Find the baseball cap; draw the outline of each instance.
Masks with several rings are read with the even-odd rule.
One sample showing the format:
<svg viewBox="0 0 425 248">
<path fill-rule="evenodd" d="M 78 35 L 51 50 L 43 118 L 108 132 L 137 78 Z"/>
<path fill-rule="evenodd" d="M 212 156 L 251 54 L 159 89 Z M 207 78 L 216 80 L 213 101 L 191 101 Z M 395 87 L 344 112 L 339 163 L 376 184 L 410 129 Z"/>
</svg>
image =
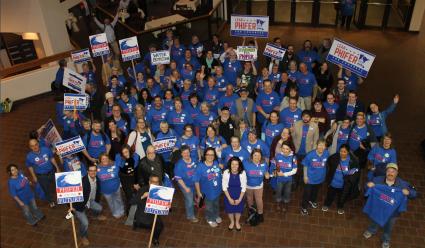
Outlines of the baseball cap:
<svg viewBox="0 0 425 248">
<path fill-rule="evenodd" d="M 389 163 L 388 165 L 387 163 L 386 169 L 387 169 L 391 168 L 397 170 L 398 172 L 398 165 L 394 163 Z"/>
<path fill-rule="evenodd" d="M 114 97 L 112 93 L 111 92 L 107 92 L 105 95 L 105 99 L 113 98 Z"/>
</svg>

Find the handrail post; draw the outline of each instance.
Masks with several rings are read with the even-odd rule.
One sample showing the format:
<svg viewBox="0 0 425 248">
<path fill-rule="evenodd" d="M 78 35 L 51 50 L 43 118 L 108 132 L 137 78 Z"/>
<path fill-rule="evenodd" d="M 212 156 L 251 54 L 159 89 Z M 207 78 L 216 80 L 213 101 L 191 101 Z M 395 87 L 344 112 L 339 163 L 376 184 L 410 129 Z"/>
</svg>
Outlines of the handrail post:
<svg viewBox="0 0 425 248">
<path fill-rule="evenodd" d="M 290 22 L 293 26 L 295 24 L 296 16 L 296 0 L 292 0 L 291 3 L 290 21 Z"/>
<path fill-rule="evenodd" d="M 252 1 L 250 0 L 246 0 L 246 14 L 248 15 L 252 15 Z"/>
<path fill-rule="evenodd" d="M 269 17 L 269 22 L 270 24 L 274 24 L 275 22 L 275 10 L 274 12 L 275 6 L 275 1 L 273 0 L 268 0 L 267 5 L 267 14 Z"/>
<path fill-rule="evenodd" d="M 226 2 L 227 10 L 227 23 L 230 24 L 231 16 L 231 15 L 233 11 L 233 0 L 223 0 Z"/>
</svg>

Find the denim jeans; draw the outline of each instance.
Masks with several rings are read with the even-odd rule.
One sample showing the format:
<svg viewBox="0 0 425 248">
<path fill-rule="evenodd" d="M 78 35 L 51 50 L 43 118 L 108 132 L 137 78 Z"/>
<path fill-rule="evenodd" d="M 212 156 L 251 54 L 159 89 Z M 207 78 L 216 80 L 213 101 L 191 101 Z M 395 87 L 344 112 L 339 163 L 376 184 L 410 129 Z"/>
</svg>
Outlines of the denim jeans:
<svg viewBox="0 0 425 248">
<path fill-rule="evenodd" d="M 84 211 L 75 211 L 74 215 L 78 220 L 80 224 L 80 228 L 79 230 L 81 239 L 82 238 L 87 238 L 88 223 L 88 219 L 86 214 L 86 210 L 82 210 Z M 102 206 L 98 203 L 93 200 L 91 200 L 89 204 L 89 208 L 93 213 L 96 216 L 100 214 L 102 210 Z"/>
<path fill-rule="evenodd" d="M 44 174 L 35 174 L 37 175 L 37 179 L 40 184 L 40 185 L 44 192 L 47 200 L 49 203 L 54 202 L 54 200 L 51 194 L 55 185 L 55 179 L 54 172 L 50 172 L 52 173 Z"/>
<path fill-rule="evenodd" d="M 192 186 L 190 189 L 191 190 L 188 194 L 183 188 L 180 187 L 184 197 L 185 206 L 186 216 L 187 219 L 191 219 L 195 218 L 194 209 L 194 190 Z"/>
<path fill-rule="evenodd" d="M 383 230 L 383 234 L 382 238 L 383 242 L 389 242 L 391 238 L 391 232 L 396 220 L 396 217 L 392 217 L 392 218 L 388 220 L 388 222 L 384 225 Z M 371 233 L 375 235 L 380 225 L 375 222 L 373 220 L 367 230 Z"/>
<path fill-rule="evenodd" d="M 281 203 L 279 202 L 289 203 L 290 201 L 291 191 L 292 181 L 287 181 L 289 182 L 278 182 L 276 187 L 275 198 L 276 202 Z"/>
<path fill-rule="evenodd" d="M 111 194 L 103 194 L 106 200 L 111 211 L 113 216 L 116 218 L 118 218 L 124 215 L 124 207 L 121 195 L 120 187 L 116 192 L 115 192 Z"/>
<path fill-rule="evenodd" d="M 219 203 L 220 197 L 216 197 L 218 198 L 212 200 L 206 199 L 205 200 L 205 213 L 207 221 L 214 221 L 214 223 L 219 216 Z"/>
<path fill-rule="evenodd" d="M 38 221 L 44 217 L 44 215 L 38 207 L 37 207 L 35 199 L 32 199 L 29 203 L 28 205 L 21 206 L 21 208 L 26 219 L 28 224 L 33 225 L 37 223 Z"/>
</svg>

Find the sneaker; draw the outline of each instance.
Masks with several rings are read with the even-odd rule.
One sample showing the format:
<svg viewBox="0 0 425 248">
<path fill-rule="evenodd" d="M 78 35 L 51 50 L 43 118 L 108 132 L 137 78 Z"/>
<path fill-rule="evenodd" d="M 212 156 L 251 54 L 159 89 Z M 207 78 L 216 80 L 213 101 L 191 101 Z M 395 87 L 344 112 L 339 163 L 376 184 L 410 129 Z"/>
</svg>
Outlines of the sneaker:
<svg viewBox="0 0 425 248">
<path fill-rule="evenodd" d="M 152 245 L 156 247 L 159 246 L 159 240 L 155 239 L 154 239 L 152 243 L 154 244 Z"/>
<path fill-rule="evenodd" d="M 99 215 L 99 217 L 98 215 L 96 219 L 100 221 L 105 221 L 107 219 L 106 216 L 102 215 Z"/>
<path fill-rule="evenodd" d="M 214 221 L 207 221 L 207 222 L 210 226 L 211 227 L 215 228 L 216 227 L 219 225 Z"/>
<path fill-rule="evenodd" d="M 390 248 L 390 242 L 388 241 L 384 241 L 382 244 L 382 248 Z"/>
<path fill-rule="evenodd" d="M 309 201 L 309 203 L 313 209 L 314 209 L 318 208 L 318 204 L 315 202 Z"/>
<path fill-rule="evenodd" d="M 363 235 L 365 239 L 370 239 L 368 238 L 372 237 L 373 234 L 367 230 L 363 233 Z"/>
<path fill-rule="evenodd" d="M 321 210 L 324 212 L 326 212 L 330 209 L 326 206 L 322 206 Z"/>
<path fill-rule="evenodd" d="M 194 218 L 189 219 L 190 222 L 195 223 L 199 222 L 199 221 L 196 217 L 192 217 Z"/>
<path fill-rule="evenodd" d="M 49 205 L 50 208 L 53 208 L 57 205 L 53 202 L 50 202 Z"/>
<path fill-rule="evenodd" d="M 85 238 L 81 238 L 81 242 L 82 246 L 89 246 L 90 244 L 89 240 L 88 239 L 84 237 Z"/>
<path fill-rule="evenodd" d="M 339 215 L 342 215 L 346 212 L 342 209 L 338 209 L 337 212 Z"/>
<path fill-rule="evenodd" d="M 304 216 L 309 214 L 308 210 L 303 208 L 301 208 L 301 215 L 303 215 Z"/>
<path fill-rule="evenodd" d="M 218 224 L 222 223 L 222 219 L 223 218 L 217 217 L 215 222 Z"/>
</svg>

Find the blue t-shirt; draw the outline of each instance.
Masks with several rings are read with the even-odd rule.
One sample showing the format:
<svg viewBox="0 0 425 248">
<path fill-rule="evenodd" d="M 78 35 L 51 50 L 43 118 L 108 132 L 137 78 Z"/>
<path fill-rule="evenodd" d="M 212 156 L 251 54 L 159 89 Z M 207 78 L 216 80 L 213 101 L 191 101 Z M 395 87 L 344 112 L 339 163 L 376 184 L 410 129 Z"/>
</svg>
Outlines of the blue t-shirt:
<svg viewBox="0 0 425 248">
<path fill-rule="evenodd" d="M 224 76 L 227 78 L 228 82 L 235 86 L 236 86 L 237 78 L 242 69 L 241 63 L 237 60 L 233 61 L 226 59 L 224 63 L 223 64 Z"/>
<path fill-rule="evenodd" d="M 81 128 L 79 124 L 79 120 L 74 120 L 71 116 L 71 118 L 64 116 L 63 119 L 63 133 L 62 138 L 65 140 L 79 135 L 80 128 Z"/>
<path fill-rule="evenodd" d="M 206 137 L 202 138 L 200 145 L 200 148 L 204 150 L 207 148 L 211 147 L 215 149 L 220 147 L 224 144 L 227 144 L 225 140 L 222 136 L 215 136 L 213 140 L 212 140 L 208 137 Z"/>
<path fill-rule="evenodd" d="M 161 86 L 157 83 L 155 82 L 152 87 L 153 88 L 147 88 L 150 93 L 152 97 L 158 96 L 162 96 Z"/>
<path fill-rule="evenodd" d="M 53 159 L 53 154 L 51 150 L 48 148 L 44 147 L 40 147 L 39 153 L 29 152 L 26 157 L 26 165 L 27 167 L 31 167 L 33 168 L 35 173 L 38 174 L 47 174 L 54 171 L 53 165 L 51 162 L 52 157 Z"/>
<path fill-rule="evenodd" d="M 188 113 L 186 111 L 182 110 L 178 114 L 176 110 L 172 110 L 174 111 L 169 112 L 167 116 L 167 121 L 171 127 L 175 130 L 178 136 L 179 136 L 183 135 L 184 131 L 184 126 L 187 124 L 192 124 L 192 119 Z"/>
<path fill-rule="evenodd" d="M 313 95 L 313 91 L 314 87 L 317 83 L 315 76 L 311 72 L 307 72 L 307 74 L 301 73 L 299 73 L 297 80 L 297 85 L 299 89 L 299 96 L 302 97 L 310 97 Z"/>
<path fill-rule="evenodd" d="M 258 138 L 254 144 L 251 144 L 248 139 L 246 139 L 241 141 L 241 146 L 245 149 L 246 149 L 249 154 L 251 154 L 254 149 L 260 149 L 262 153 L 263 157 L 268 158 L 270 157 L 270 148 L 263 140 L 259 139 Z"/>
<path fill-rule="evenodd" d="M 199 115 L 201 114 L 200 108 L 200 104 L 196 105 L 198 106 L 194 106 L 191 104 L 187 105 L 189 106 L 184 106 L 184 108 L 190 115 L 193 121 L 195 121 L 195 120 L 198 116 Z"/>
<path fill-rule="evenodd" d="M 371 127 L 374 132 L 375 135 L 379 137 L 383 136 L 384 135 L 382 126 L 385 122 L 385 119 L 383 119 L 382 113 L 371 113 L 373 114 L 369 114 L 367 120 L 367 124 Z"/>
<path fill-rule="evenodd" d="M 208 115 L 201 113 L 198 115 L 194 122 L 195 126 L 199 128 L 199 137 L 201 138 L 205 136 L 208 125 L 210 125 L 215 118 L 216 118 L 216 114 L 210 111 Z"/>
<path fill-rule="evenodd" d="M 382 227 L 394 216 L 401 212 L 407 211 L 407 197 L 403 194 L 401 189 L 396 187 L 391 187 L 386 185 L 380 184 L 375 184 L 375 186 L 367 190 L 366 195 L 368 198 L 366 203 L 362 211 L 367 214 L 371 220 L 377 223 Z"/>
<path fill-rule="evenodd" d="M 176 47 L 174 44 L 171 48 L 170 55 L 173 60 L 178 61 L 182 60 L 184 58 L 184 54 L 186 49 L 184 45 L 180 44 L 179 47 Z"/>
<path fill-rule="evenodd" d="M 298 59 L 298 61 L 302 62 L 306 64 L 309 71 L 313 70 L 312 69 L 312 64 L 315 62 L 319 61 L 319 57 L 317 53 L 315 51 L 311 50 L 310 51 L 300 50 L 296 55 Z"/>
<path fill-rule="evenodd" d="M 230 96 L 223 95 L 219 100 L 218 105 L 218 109 L 220 109 L 224 107 L 228 107 L 230 110 L 231 115 L 235 115 L 236 113 L 236 105 L 235 100 L 239 98 L 236 94 L 234 94 Z"/>
<path fill-rule="evenodd" d="M 178 61 L 178 69 L 180 70 L 182 69 L 184 64 L 190 64 L 192 65 L 194 70 L 196 71 L 200 69 L 201 67 L 200 62 L 199 64 L 198 58 L 197 60 L 194 56 L 190 56 L 192 57 L 188 60 L 187 61 L 184 57 Z"/>
<path fill-rule="evenodd" d="M 81 75 L 82 75 L 87 79 L 87 83 L 92 83 L 92 84 L 96 83 L 96 79 L 95 74 L 94 72 L 90 70 L 91 71 L 86 72 L 82 72 Z"/>
<path fill-rule="evenodd" d="M 269 76 L 269 80 L 274 84 L 275 84 L 281 80 L 281 73 L 279 72 L 277 73 L 271 73 Z"/>
<path fill-rule="evenodd" d="M 265 113 L 270 114 L 273 110 L 275 108 L 279 106 L 280 104 L 280 98 L 278 94 L 274 91 L 272 91 L 272 92 L 268 94 L 264 92 L 259 93 L 259 94 L 256 99 L 257 110 L 259 111 L 260 106 L 261 107 Z M 262 114 L 258 114 L 257 117 L 258 121 L 262 124 L 265 120 L 265 118 Z"/>
<path fill-rule="evenodd" d="M 326 174 L 326 162 L 329 156 L 329 154 L 327 150 L 326 149 L 320 157 L 317 153 L 316 150 L 312 150 L 314 151 L 309 152 L 303 160 L 302 163 L 303 166 L 307 167 L 307 170 L 308 184 L 321 184 L 325 180 Z"/>
<path fill-rule="evenodd" d="M 192 161 L 188 163 L 186 162 L 182 159 L 180 159 L 176 164 L 174 170 L 175 179 L 178 180 L 180 179 L 183 180 L 186 186 L 192 188 L 193 191 L 194 183 L 193 178 L 196 171 L 197 165 L 197 163 L 192 160 Z"/>
<path fill-rule="evenodd" d="M 163 107 L 169 112 L 170 112 L 174 110 L 174 102 L 171 98 L 171 100 L 164 100 L 163 103 Z"/>
<path fill-rule="evenodd" d="M 188 47 L 191 51 L 192 56 L 197 57 L 199 57 L 198 54 L 203 52 L 204 48 L 203 44 L 199 42 L 195 44 L 191 43 Z"/>
<path fill-rule="evenodd" d="M 341 127 L 338 132 L 337 137 L 337 146 L 336 151 L 340 151 L 339 150 L 342 144 L 347 144 L 347 143 L 349 136 L 350 132 L 350 128 L 349 127 L 345 128 L 345 129 Z"/>
<path fill-rule="evenodd" d="M 350 91 L 356 91 L 359 85 L 358 82 L 359 78 L 356 74 L 352 73 L 351 72 L 351 76 L 348 77 L 345 73 L 345 71 L 343 71 L 342 77 L 346 84 L 347 89 Z"/>
<path fill-rule="evenodd" d="M 181 68 L 180 75 L 181 73 L 181 78 L 184 80 L 182 81 L 187 80 L 194 81 L 195 77 L 195 73 L 197 73 L 192 69 L 193 70 L 189 70 L 185 68 L 183 68 L 182 70 Z"/>
<path fill-rule="evenodd" d="M 237 157 L 243 162 L 245 162 L 249 160 L 250 154 L 243 148 L 241 146 L 239 151 L 234 151 L 231 146 L 227 146 L 229 147 L 224 148 L 221 155 L 221 164 L 223 164 L 226 169 L 227 167 L 227 162 L 233 157 Z"/>
<path fill-rule="evenodd" d="M 116 122 L 117 128 L 121 130 L 120 131 L 124 133 L 125 136 L 127 136 L 130 130 L 128 128 L 128 122 L 123 118 L 121 118 L 117 121 Z"/>
<path fill-rule="evenodd" d="M 304 124 L 302 128 L 302 136 L 299 150 L 298 151 L 298 155 L 305 155 L 306 153 L 306 138 L 308 133 L 309 127 L 309 125 L 308 124 Z"/>
<path fill-rule="evenodd" d="M 83 139 L 84 146 L 85 146 L 87 151 L 91 157 L 97 159 L 100 155 L 101 153 L 105 153 L 106 151 L 106 144 L 110 144 L 110 140 L 108 136 L 106 135 L 99 134 L 94 136 L 93 132 L 89 132 L 91 133 L 86 134 Z M 87 144 L 88 136 L 89 135 L 91 135 L 90 140 L 90 144 Z M 104 135 L 105 141 L 103 138 Z"/>
<path fill-rule="evenodd" d="M 113 193 L 119 190 L 120 184 L 119 172 L 119 168 L 120 167 L 115 164 L 111 164 L 113 165 L 103 166 L 98 166 L 97 173 L 97 178 L 99 179 L 100 183 L 100 191 L 102 194 L 106 194 L 108 195 Z"/>
<path fill-rule="evenodd" d="M 226 87 L 229 83 L 229 82 L 225 76 L 223 75 L 221 76 L 215 76 L 216 80 L 216 86 L 218 89 L 220 93 L 220 97 L 222 97 L 223 96 L 226 89 Z"/>
<path fill-rule="evenodd" d="M 263 125 L 262 132 L 263 132 L 265 136 L 265 140 L 264 140 L 268 146 L 271 146 L 272 143 L 274 138 L 275 137 L 281 133 L 284 127 L 282 123 L 273 124 L 269 122 L 267 122 Z"/>
<path fill-rule="evenodd" d="M 297 168 L 297 160 L 296 156 L 292 155 L 286 156 L 279 152 L 271 162 L 270 173 L 274 171 L 279 171 L 283 173 L 286 173 L 291 171 L 296 168 Z M 277 182 L 287 182 L 292 181 L 292 176 L 277 176 Z"/>
<path fill-rule="evenodd" d="M 192 160 L 197 162 L 198 161 L 199 161 L 198 151 L 199 145 L 199 138 L 196 136 L 194 135 L 186 139 L 184 136 L 182 136 L 177 140 L 176 147 L 181 148 L 181 146 L 186 145 L 190 147 L 190 155 Z"/>
<path fill-rule="evenodd" d="M 285 93 L 287 85 L 287 83 L 283 82 L 282 82 L 278 91 L 280 97 L 282 100 L 285 96 Z"/>
<path fill-rule="evenodd" d="M 184 110 L 185 109 L 190 105 L 189 96 L 194 92 L 192 88 L 194 87 L 191 87 L 191 89 L 187 90 L 182 89 L 180 96 L 183 106 Z"/>
<path fill-rule="evenodd" d="M 352 151 L 353 151 L 357 150 L 360 146 L 361 141 L 365 140 L 369 134 L 368 133 L 366 125 L 365 125 L 361 128 L 360 128 L 357 126 L 354 127 L 351 132 L 349 138 L 349 146 Z"/>
<path fill-rule="evenodd" d="M 121 98 L 118 102 L 121 107 L 123 111 L 129 115 L 129 117 L 132 117 L 134 114 L 134 110 L 137 104 L 138 104 L 136 99 L 130 96 L 128 101 L 126 102 L 124 102 Z"/>
<path fill-rule="evenodd" d="M 26 177 L 21 173 L 19 173 L 17 178 L 9 178 L 8 183 L 9 194 L 13 197 L 17 197 L 26 205 L 28 205 L 34 198 L 34 194 L 32 190 L 31 191 L 30 183 L 27 177 Z"/>
<path fill-rule="evenodd" d="M 81 171 L 82 178 L 83 177 L 87 175 L 87 170 L 86 166 L 84 162 L 80 160 L 78 156 L 74 156 L 70 158 L 64 157 L 63 160 L 63 164 L 64 170 L 65 172 L 76 171 Z"/>
<path fill-rule="evenodd" d="M 201 191 L 205 196 L 207 200 L 213 200 L 217 199 L 220 195 L 222 191 L 222 175 L 221 170 L 217 161 L 214 161 L 212 166 L 208 166 L 203 162 L 199 162 L 197 166 L 195 174 L 193 178 L 193 182 L 198 182 L 200 185 Z"/>
<path fill-rule="evenodd" d="M 329 104 L 326 100 L 323 104 L 324 107 L 327 112 L 330 119 L 332 120 L 336 119 L 336 113 L 339 107 L 339 104 L 337 103 Z"/>
<path fill-rule="evenodd" d="M 292 82 L 296 82 L 298 79 L 301 73 L 298 71 L 289 71 L 288 69 L 287 74 L 288 72 L 288 77 Z"/>
<path fill-rule="evenodd" d="M 266 172 L 268 172 L 268 165 L 265 163 L 256 164 L 251 161 L 247 161 L 243 163 L 245 172 L 246 172 L 247 178 L 247 186 L 252 187 L 262 186 L 264 177 Z"/>
<path fill-rule="evenodd" d="M 339 163 L 335 171 L 335 173 L 333 177 L 331 182 L 331 186 L 334 188 L 340 189 L 343 188 L 344 184 L 344 176 L 348 174 L 349 172 L 349 168 L 350 158 L 349 156 L 344 160 L 339 159 Z"/>
<path fill-rule="evenodd" d="M 147 122 L 150 124 L 153 132 L 155 134 L 160 131 L 160 125 L 161 121 L 166 121 L 167 111 L 164 107 L 162 107 L 159 109 L 152 107 L 152 108 L 148 110 L 146 117 Z"/>
<path fill-rule="evenodd" d="M 355 106 L 350 104 L 347 104 L 346 111 L 346 116 L 350 117 L 351 118 L 353 117 L 355 109 Z"/>
<path fill-rule="evenodd" d="M 397 157 L 395 149 L 391 148 L 389 149 L 385 149 L 382 147 L 378 145 L 377 145 L 372 148 L 368 155 L 368 160 L 375 166 L 379 164 L 397 163 Z"/>
<path fill-rule="evenodd" d="M 293 126 L 293 123 L 294 125 L 296 121 L 301 120 L 301 116 L 302 112 L 301 109 L 297 108 L 293 111 L 288 107 L 286 108 L 284 108 L 280 113 L 280 122 L 283 123 L 283 124 L 285 128 L 289 128 Z"/>
</svg>

